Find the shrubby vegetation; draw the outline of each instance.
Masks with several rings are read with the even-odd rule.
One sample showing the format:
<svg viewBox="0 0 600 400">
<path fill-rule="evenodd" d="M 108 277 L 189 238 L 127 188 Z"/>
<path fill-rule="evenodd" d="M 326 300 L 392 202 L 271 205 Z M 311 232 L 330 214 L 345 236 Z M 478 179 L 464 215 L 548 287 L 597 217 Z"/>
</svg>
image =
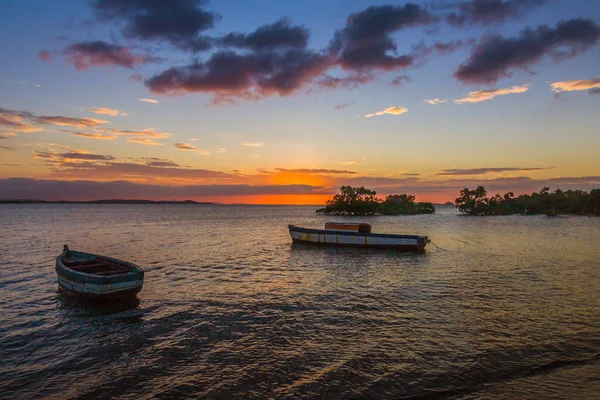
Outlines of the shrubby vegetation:
<svg viewBox="0 0 600 400">
<path fill-rule="evenodd" d="M 376 191 L 360 187 L 342 186 L 339 193 L 335 195 L 332 200 L 328 200 L 325 207 L 317 210 L 317 213 L 340 215 L 409 215 L 434 213 L 435 209 L 432 203 L 415 203 L 415 196 L 406 194 L 394 195 L 389 195 L 383 200 L 376 197 Z"/>
<path fill-rule="evenodd" d="M 563 191 L 558 189 L 553 192 L 547 187 L 542 188 L 539 193 L 533 193 L 529 195 L 522 195 L 515 197 L 513 193 L 509 192 L 502 196 L 498 194 L 488 198 L 487 192 L 482 185 L 473 190 L 466 188 L 460 191 L 460 196 L 455 200 L 455 204 L 461 212 L 467 215 L 500 215 L 523 214 L 545 214 L 549 216 L 564 214 L 587 215 L 600 215 L 600 189 L 593 189 L 589 193 L 581 190 L 571 190 Z"/>
</svg>

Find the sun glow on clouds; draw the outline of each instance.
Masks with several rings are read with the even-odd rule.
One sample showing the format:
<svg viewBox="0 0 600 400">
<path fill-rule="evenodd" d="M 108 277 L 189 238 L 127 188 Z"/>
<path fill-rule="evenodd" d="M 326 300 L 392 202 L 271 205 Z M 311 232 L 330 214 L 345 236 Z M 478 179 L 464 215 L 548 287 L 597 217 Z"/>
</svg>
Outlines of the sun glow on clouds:
<svg viewBox="0 0 600 400">
<path fill-rule="evenodd" d="M 158 104 L 159 102 L 158 100 L 146 98 L 140 98 L 139 100 L 143 102 L 155 104 Z"/>
<path fill-rule="evenodd" d="M 118 109 L 102 108 L 94 108 L 93 111 L 94 113 L 98 114 L 114 116 L 127 116 L 128 114 L 122 111 L 116 110 Z"/>
<path fill-rule="evenodd" d="M 140 144 L 156 146 L 163 145 L 163 143 L 160 143 L 155 141 L 151 139 L 145 138 L 136 137 L 132 137 L 127 139 L 127 142 Z"/>
<path fill-rule="evenodd" d="M 409 110 L 406 108 L 394 106 L 393 106 L 385 109 L 384 110 L 373 113 L 371 113 L 364 115 L 364 118 L 370 118 L 376 116 L 381 116 L 386 114 L 393 115 L 401 115 L 407 112 Z"/>
<path fill-rule="evenodd" d="M 466 97 L 459 99 L 453 100 L 456 104 L 475 103 L 490 100 L 497 96 L 511 94 L 515 94 L 527 92 L 529 90 L 530 84 L 526 84 L 519 86 L 514 86 L 509 88 L 501 89 L 493 89 L 477 91 L 470 92 Z"/>
<path fill-rule="evenodd" d="M 99 133 L 94 133 L 78 132 L 74 134 L 74 136 L 92 139 L 103 140 L 113 140 L 117 138 L 119 136 L 113 135 L 106 135 Z"/>
<path fill-rule="evenodd" d="M 253 143 L 242 143 L 243 146 L 248 147 L 258 148 L 263 146 L 263 143 L 257 142 Z"/>
<path fill-rule="evenodd" d="M 448 100 L 446 99 L 440 99 L 436 98 L 432 99 L 427 99 L 422 101 L 431 105 L 435 105 L 444 103 L 448 103 Z"/>
<path fill-rule="evenodd" d="M 600 88 L 600 77 L 593 79 L 575 80 L 556 82 L 550 84 L 553 92 L 577 91 L 592 90 L 590 89 Z"/>
</svg>

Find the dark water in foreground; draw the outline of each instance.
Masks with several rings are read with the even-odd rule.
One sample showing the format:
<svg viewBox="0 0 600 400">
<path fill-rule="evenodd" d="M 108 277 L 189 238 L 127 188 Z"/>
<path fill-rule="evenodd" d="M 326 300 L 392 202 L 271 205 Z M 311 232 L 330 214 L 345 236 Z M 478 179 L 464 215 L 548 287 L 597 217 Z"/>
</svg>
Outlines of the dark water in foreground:
<svg viewBox="0 0 600 400">
<path fill-rule="evenodd" d="M 460 217 L 451 209 L 442 209 L 436 215 L 368 218 L 376 231 L 429 235 L 446 252 L 429 245 L 426 254 L 399 254 L 387 251 L 293 247 L 286 229 L 288 223 L 317 227 L 336 218 L 315 216 L 313 207 L 131 205 L 0 205 L 0 398 L 183 398 L 187 397 L 281 399 L 314 398 L 419 398 L 485 399 L 600 398 L 600 219 L 581 217 Z M 146 269 L 145 285 L 136 302 L 126 307 L 77 304 L 58 292 L 53 261 L 39 266 L 28 265 L 57 255 L 65 242 L 75 249 L 109 255 L 138 263 Z M 64 317 L 63 325 L 53 330 Z"/>
</svg>

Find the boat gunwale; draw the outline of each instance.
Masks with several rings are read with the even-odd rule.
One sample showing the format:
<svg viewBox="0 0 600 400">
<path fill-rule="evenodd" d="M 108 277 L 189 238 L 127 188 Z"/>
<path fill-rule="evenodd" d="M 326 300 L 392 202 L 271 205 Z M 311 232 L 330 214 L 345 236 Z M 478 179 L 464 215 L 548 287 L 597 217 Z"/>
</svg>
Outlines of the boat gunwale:
<svg viewBox="0 0 600 400">
<path fill-rule="evenodd" d="M 133 268 L 132 271 L 122 273 L 109 276 L 98 275 L 91 273 L 87 273 L 75 270 L 64 264 L 63 261 L 67 256 L 66 251 L 64 251 L 56 258 L 56 272 L 64 277 L 65 279 L 80 283 L 84 283 L 84 282 L 103 285 L 107 285 L 138 280 L 143 280 L 144 276 L 144 272 L 141 267 L 131 262 L 105 256 L 73 250 L 69 250 L 69 252 L 76 253 L 95 258 L 99 257 L 123 265 Z"/>
<path fill-rule="evenodd" d="M 368 233 L 352 231 L 334 230 L 329 230 L 310 228 L 305 228 L 294 225 L 288 225 L 290 232 L 293 231 L 305 233 L 311 233 L 333 235 L 355 236 L 368 237 L 394 238 L 399 239 L 411 239 L 427 241 L 428 236 L 411 235 L 396 234 L 374 233 Z"/>
</svg>

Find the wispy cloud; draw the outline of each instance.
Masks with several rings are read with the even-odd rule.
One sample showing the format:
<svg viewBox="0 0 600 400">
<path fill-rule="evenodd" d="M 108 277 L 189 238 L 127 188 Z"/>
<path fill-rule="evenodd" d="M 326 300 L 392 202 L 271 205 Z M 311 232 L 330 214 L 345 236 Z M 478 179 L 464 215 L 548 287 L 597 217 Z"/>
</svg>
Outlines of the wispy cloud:
<svg viewBox="0 0 600 400">
<path fill-rule="evenodd" d="M 348 160 L 350 161 L 339 161 L 335 164 L 344 165 L 353 165 L 357 164 L 357 162 L 352 160 Z"/>
<path fill-rule="evenodd" d="M 248 147 L 258 148 L 263 146 L 263 143 L 257 142 L 253 142 L 255 143 L 242 143 L 243 146 Z"/>
<path fill-rule="evenodd" d="M 501 89 L 493 89 L 477 91 L 470 92 L 466 97 L 459 99 L 453 100 L 456 104 L 475 103 L 490 100 L 497 96 L 505 95 L 510 94 L 515 94 L 527 92 L 529 90 L 530 84 L 527 84 L 519 86 L 514 86 L 509 88 Z"/>
<path fill-rule="evenodd" d="M 394 106 L 393 106 L 385 109 L 384 110 L 373 113 L 371 113 L 364 115 L 364 118 L 370 118 L 376 116 L 381 116 L 386 114 L 393 115 L 400 115 L 405 113 L 409 110 L 406 108 Z"/>
<path fill-rule="evenodd" d="M 275 168 L 276 171 L 283 172 L 291 173 L 308 174 L 356 174 L 356 172 L 347 170 L 325 169 L 304 169 L 306 168 L 298 169 L 291 169 L 279 168 Z"/>
<path fill-rule="evenodd" d="M 223 153 L 227 152 L 227 149 L 225 148 L 217 148 L 216 151 L 218 153 Z"/>
<path fill-rule="evenodd" d="M 7 146 L 0 146 L 0 149 L 12 151 L 12 150 L 16 150 L 15 148 Z"/>
<path fill-rule="evenodd" d="M 90 139 L 105 140 L 113 140 L 117 138 L 119 136 L 113 135 L 106 135 L 99 133 L 76 132 L 75 134 L 74 132 L 74 136 L 86 138 Z"/>
<path fill-rule="evenodd" d="M 404 82 L 412 82 L 411 78 L 409 76 L 405 75 L 398 75 L 400 76 L 396 76 L 391 82 L 392 85 L 398 86 L 402 86 Z"/>
<path fill-rule="evenodd" d="M 157 104 L 159 103 L 159 100 L 152 99 L 148 98 L 140 98 L 139 100 L 143 102 Z"/>
<path fill-rule="evenodd" d="M 129 48 L 102 41 L 87 41 L 85 42 L 75 43 L 68 46 L 65 51 L 67 55 L 66 59 L 67 63 L 73 64 L 77 70 L 86 70 L 93 66 L 119 66 L 130 69 L 146 63 L 160 61 L 160 59 L 149 55 L 135 54 L 131 52 Z"/>
<path fill-rule="evenodd" d="M 354 104 L 353 100 L 352 102 L 338 104 L 335 108 L 337 110 L 346 108 L 353 104 Z"/>
<path fill-rule="evenodd" d="M 35 119 L 40 123 L 61 126 L 68 126 L 80 128 L 93 127 L 103 124 L 109 123 L 109 121 L 93 118 L 80 118 L 60 116 L 40 116 Z"/>
<path fill-rule="evenodd" d="M 435 175 L 448 176 L 459 176 L 478 175 L 490 173 L 504 172 L 515 171 L 536 171 L 552 169 L 551 167 L 545 168 L 538 167 L 534 168 L 508 167 L 494 167 L 490 168 L 483 168 L 461 169 L 445 169 Z"/>
<path fill-rule="evenodd" d="M 138 137 L 131 137 L 127 139 L 127 142 L 141 144 L 154 146 L 163 145 L 163 143 L 160 143 L 148 138 Z"/>
<path fill-rule="evenodd" d="M 590 94 L 595 94 L 596 89 L 600 90 L 600 76 L 599 78 L 580 80 L 575 80 L 556 82 L 550 84 L 552 91 L 557 93 L 564 92 L 577 91 L 581 91 L 588 90 Z"/>
<path fill-rule="evenodd" d="M 196 147 L 190 144 L 186 143 L 175 143 L 175 147 L 179 150 L 190 151 L 196 151 L 197 149 Z"/>
<path fill-rule="evenodd" d="M 257 154 L 255 153 L 251 155 L 258 158 L 262 157 L 261 156 L 261 154 Z"/>
<path fill-rule="evenodd" d="M 120 111 L 116 109 L 106 108 L 95 108 L 93 109 L 92 109 L 94 113 L 103 115 L 118 116 L 125 116 L 129 115 L 126 112 Z"/>
<path fill-rule="evenodd" d="M 5 139 L 7 139 L 11 137 L 16 137 L 17 135 L 15 133 L 11 132 L 6 132 L 4 133 L 0 133 L 0 140 Z"/>
<path fill-rule="evenodd" d="M 439 104 L 448 103 L 448 100 L 446 99 L 440 99 L 436 98 L 432 99 L 427 99 L 422 101 L 431 105 L 435 105 Z"/>
</svg>

